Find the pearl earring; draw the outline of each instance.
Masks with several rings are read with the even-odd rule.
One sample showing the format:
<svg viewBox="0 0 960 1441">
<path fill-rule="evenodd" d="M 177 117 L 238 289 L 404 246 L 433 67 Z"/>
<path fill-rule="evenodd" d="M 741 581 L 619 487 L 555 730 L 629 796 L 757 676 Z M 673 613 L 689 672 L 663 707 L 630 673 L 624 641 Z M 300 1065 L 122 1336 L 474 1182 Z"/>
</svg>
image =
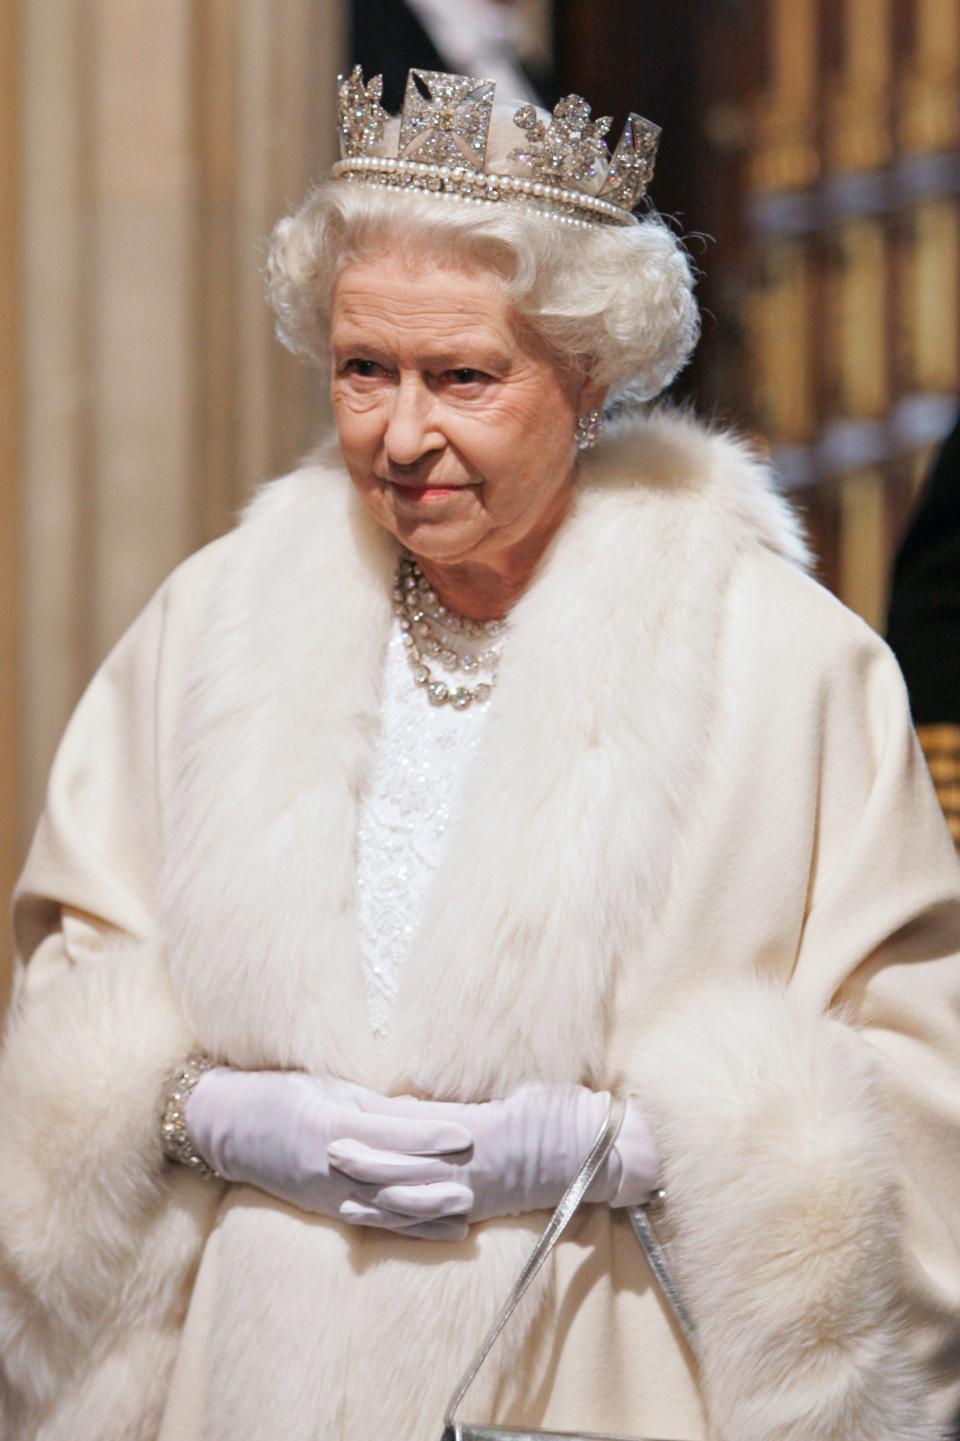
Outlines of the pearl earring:
<svg viewBox="0 0 960 1441">
<path fill-rule="evenodd" d="M 592 448 L 598 440 L 602 417 L 601 411 L 594 410 L 579 418 L 576 427 L 575 436 L 578 450 L 586 450 Z"/>
</svg>

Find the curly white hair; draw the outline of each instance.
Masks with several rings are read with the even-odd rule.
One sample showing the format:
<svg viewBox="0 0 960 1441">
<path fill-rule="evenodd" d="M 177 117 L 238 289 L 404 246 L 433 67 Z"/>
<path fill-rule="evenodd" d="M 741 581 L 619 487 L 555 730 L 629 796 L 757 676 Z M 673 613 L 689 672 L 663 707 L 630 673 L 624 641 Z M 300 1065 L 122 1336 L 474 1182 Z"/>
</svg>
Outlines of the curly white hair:
<svg viewBox="0 0 960 1441">
<path fill-rule="evenodd" d="M 278 337 L 289 349 L 323 367 L 327 365 L 328 325 L 337 276 L 345 265 L 388 252 L 493 270 L 502 280 L 514 311 L 548 344 L 560 364 L 635 400 L 650 400 L 665 387 L 688 360 L 698 337 L 699 325 L 690 261 L 679 240 L 659 216 L 652 212 L 634 226 L 593 225 L 577 227 L 559 223 L 522 203 L 470 204 L 422 193 L 398 192 L 374 185 L 327 180 L 314 187 L 295 214 L 280 220 L 272 234 L 267 266 L 268 295 L 276 313 Z"/>
</svg>

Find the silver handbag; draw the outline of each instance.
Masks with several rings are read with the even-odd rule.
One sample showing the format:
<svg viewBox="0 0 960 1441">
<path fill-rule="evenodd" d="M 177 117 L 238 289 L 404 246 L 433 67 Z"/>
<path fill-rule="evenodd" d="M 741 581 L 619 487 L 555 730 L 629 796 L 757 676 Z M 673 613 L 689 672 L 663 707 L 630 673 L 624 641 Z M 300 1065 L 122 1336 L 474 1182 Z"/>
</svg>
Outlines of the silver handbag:
<svg viewBox="0 0 960 1441">
<path fill-rule="evenodd" d="M 625 1102 L 615 1098 L 611 1103 L 606 1119 L 579 1171 L 562 1198 L 541 1235 L 510 1293 L 450 1400 L 445 1413 L 442 1441 L 548 1441 L 626 1441 L 630 1439 L 578 1432 L 536 1431 L 466 1423 L 455 1418 L 466 1394 L 512 1313 L 572 1219 L 589 1187 L 603 1165 L 617 1137 L 625 1111 Z M 632 1229 L 663 1295 L 694 1355 L 697 1351 L 695 1328 L 671 1277 L 664 1251 L 656 1235 L 646 1206 L 625 1208 Z M 653 1438 L 634 1438 L 634 1441 L 653 1441 Z"/>
</svg>

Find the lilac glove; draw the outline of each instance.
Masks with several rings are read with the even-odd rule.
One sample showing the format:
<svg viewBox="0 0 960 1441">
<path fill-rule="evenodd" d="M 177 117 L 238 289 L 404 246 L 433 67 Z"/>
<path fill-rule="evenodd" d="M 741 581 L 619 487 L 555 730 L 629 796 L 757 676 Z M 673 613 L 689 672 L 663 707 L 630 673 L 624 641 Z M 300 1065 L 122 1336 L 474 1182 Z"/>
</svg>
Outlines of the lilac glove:
<svg viewBox="0 0 960 1441">
<path fill-rule="evenodd" d="M 383 1098 L 343 1082 L 322 1080 L 300 1072 L 249 1072 L 218 1068 L 204 1074 L 189 1098 L 186 1111 L 187 1134 L 195 1150 L 226 1180 L 253 1185 L 306 1211 L 375 1226 L 424 1239 L 461 1239 L 466 1233 L 466 1215 L 474 1201 L 471 1190 L 442 1158 L 463 1151 L 471 1145 L 471 1135 L 454 1119 L 414 1109 L 401 1116 L 376 1108 Z M 370 1187 L 331 1167 L 327 1150 L 348 1143 L 352 1155 L 377 1171 L 378 1183 Z M 376 1199 L 384 1185 L 390 1193 L 388 1206 Z"/>
<path fill-rule="evenodd" d="M 474 1195 L 468 1218 L 473 1221 L 555 1207 L 585 1157 L 602 1124 L 609 1105 L 609 1093 L 595 1093 L 581 1086 L 525 1088 L 502 1100 L 469 1104 L 426 1102 L 410 1097 L 385 1098 L 366 1093 L 359 1096 L 359 1104 L 399 1120 L 422 1117 L 464 1128 L 473 1138 L 471 1154 L 435 1162 L 434 1179 L 465 1185 Z M 604 1202 L 614 1207 L 643 1203 L 657 1184 L 659 1163 L 656 1147 L 637 1100 L 628 1101 L 623 1125 L 611 1154 L 587 1194 L 588 1202 Z M 371 1187 L 377 1205 L 391 1210 L 400 1201 L 400 1189 L 393 1186 L 388 1170 L 373 1156 L 346 1139 L 330 1146 L 330 1161 L 355 1181 Z M 349 1210 L 352 1220 L 361 1218 L 351 1203 Z"/>
</svg>

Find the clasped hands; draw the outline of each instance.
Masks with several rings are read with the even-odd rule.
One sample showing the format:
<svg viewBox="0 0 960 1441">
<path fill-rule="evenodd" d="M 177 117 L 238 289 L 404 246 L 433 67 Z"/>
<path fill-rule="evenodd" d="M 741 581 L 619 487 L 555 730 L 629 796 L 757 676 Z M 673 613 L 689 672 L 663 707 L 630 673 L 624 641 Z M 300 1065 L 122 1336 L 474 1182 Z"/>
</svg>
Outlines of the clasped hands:
<svg viewBox="0 0 960 1441">
<path fill-rule="evenodd" d="M 575 1174 L 604 1120 L 610 1097 L 579 1086 L 529 1086 L 501 1100 L 465 1104 L 383 1096 L 350 1083 L 293 1072 L 248 1072 L 219 1068 L 204 1074 L 189 1100 L 185 1119 L 193 1148 L 226 1180 L 253 1185 L 305 1211 L 423 1239 L 463 1239 L 470 1222 L 554 1207 Z M 657 1150 L 638 1103 L 630 1100 L 617 1142 L 585 1199 L 620 1206 L 642 1203 L 657 1183 Z"/>
</svg>

